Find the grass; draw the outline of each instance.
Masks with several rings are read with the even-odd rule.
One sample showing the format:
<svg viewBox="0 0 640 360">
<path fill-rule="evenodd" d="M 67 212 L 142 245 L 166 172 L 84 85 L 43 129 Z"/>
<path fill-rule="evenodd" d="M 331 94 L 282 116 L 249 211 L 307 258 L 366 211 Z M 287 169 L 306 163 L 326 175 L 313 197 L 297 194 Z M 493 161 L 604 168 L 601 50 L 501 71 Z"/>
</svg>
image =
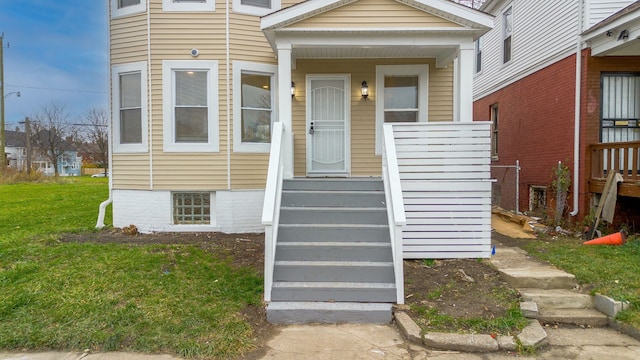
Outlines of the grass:
<svg viewBox="0 0 640 360">
<path fill-rule="evenodd" d="M 582 241 L 569 237 L 553 238 L 543 238 L 539 241 L 527 242 L 521 246 L 532 255 L 555 265 L 575 275 L 578 281 L 588 287 L 592 293 L 600 293 L 620 301 L 628 301 L 631 305 L 629 309 L 618 314 L 617 319 L 640 329 L 640 275 L 640 237 L 630 237 L 625 244 L 620 246 L 582 245 Z"/>
<path fill-rule="evenodd" d="M 215 256 L 194 245 L 148 245 L 64 243 L 57 240 L 62 233 L 93 231 L 99 203 L 108 197 L 107 179 L 76 178 L 63 183 L 47 183 L 0 185 L 0 312 L 0 349 L 45 349 L 74 350 L 163 352 L 198 358 L 228 358 L 242 355 L 254 347 L 252 329 L 240 313 L 247 305 L 260 305 L 263 284 L 259 274 L 247 268 L 239 269 L 232 267 L 226 258 Z M 106 222 L 111 222 L 109 213 Z"/>
</svg>

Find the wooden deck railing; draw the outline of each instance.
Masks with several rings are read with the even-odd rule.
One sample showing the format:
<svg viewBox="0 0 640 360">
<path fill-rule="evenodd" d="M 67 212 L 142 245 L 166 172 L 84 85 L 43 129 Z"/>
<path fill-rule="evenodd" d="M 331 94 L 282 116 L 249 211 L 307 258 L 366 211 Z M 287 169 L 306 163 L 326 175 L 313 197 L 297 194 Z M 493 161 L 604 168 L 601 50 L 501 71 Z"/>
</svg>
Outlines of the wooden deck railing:
<svg viewBox="0 0 640 360">
<path fill-rule="evenodd" d="M 640 181 L 639 171 L 640 159 L 640 141 L 632 142 L 602 143 L 590 145 L 591 166 L 590 175 L 591 179 L 605 179 L 611 171 L 619 171 L 625 181 L 636 182 Z"/>
</svg>

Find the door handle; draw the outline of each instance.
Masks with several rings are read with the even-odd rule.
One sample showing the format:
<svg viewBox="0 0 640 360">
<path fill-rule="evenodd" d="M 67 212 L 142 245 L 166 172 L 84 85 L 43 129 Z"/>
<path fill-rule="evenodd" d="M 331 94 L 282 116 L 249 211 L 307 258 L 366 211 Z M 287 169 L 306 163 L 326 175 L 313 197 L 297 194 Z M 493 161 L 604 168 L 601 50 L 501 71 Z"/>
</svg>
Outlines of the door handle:
<svg viewBox="0 0 640 360">
<path fill-rule="evenodd" d="M 315 131 L 314 128 L 314 122 L 310 122 L 309 134 L 313 135 Z"/>
</svg>

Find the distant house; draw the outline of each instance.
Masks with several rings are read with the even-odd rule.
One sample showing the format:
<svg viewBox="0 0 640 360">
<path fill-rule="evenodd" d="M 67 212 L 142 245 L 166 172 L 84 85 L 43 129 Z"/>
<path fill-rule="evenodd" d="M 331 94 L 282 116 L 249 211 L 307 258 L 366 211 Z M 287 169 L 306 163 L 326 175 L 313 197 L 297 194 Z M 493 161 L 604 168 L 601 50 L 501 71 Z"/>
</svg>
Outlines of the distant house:
<svg viewBox="0 0 640 360">
<path fill-rule="evenodd" d="M 8 166 L 18 170 L 25 170 L 27 166 L 27 147 L 25 132 L 5 130 L 6 143 L 5 150 L 7 154 Z M 70 149 L 65 151 L 59 158 L 58 163 L 58 172 L 60 176 L 80 176 L 81 172 L 82 158 L 75 149 Z M 34 146 L 32 150 L 32 169 L 39 171 L 46 175 L 51 176 L 55 174 L 54 168 L 52 162 L 47 157 L 42 154 L 42 150 Z"/>
<path fill-rule="evenodd" d="M 519 209 L 534 209 L 553 197 L 550 188 L 553 170 L 560 160 L 569 165 L 573 182 L 567 207 L 578 220 L 589 215 L 591 206 L 602 190 L 607 174 L 616 171 L 622 174 L 624 182 L 619 185 L 619 204 L 623 205 L 621 214 L 638 216 L 640 181 L 638 170 L 640 144 L 640 1 L 614 0 L 488 0 L 480 9 L 494 16 L 494 27 L 475 42 L 474 120 L 493 120 L 492 165 L 507 166 L 520 162 Z M 515 203 L 515 183 L 497 183 L 493 191 L 504 207 L 513 208 Z"/>
</svg>

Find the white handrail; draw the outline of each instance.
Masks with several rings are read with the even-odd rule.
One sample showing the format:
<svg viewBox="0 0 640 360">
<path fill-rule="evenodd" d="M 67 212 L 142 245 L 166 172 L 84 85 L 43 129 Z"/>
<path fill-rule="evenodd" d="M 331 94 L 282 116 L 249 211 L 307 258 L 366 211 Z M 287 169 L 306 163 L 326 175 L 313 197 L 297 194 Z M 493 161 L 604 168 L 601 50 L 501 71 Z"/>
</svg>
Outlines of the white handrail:
<svg viewBox="0 0 640 360">
<path fill-rule="evenodd" d="M 267 179 L 264 200 L 262 218 L 262 223 L 265 227 L 265 250 L 264 273 L 264 297 L 265 301 L 271 301 L 271 292 L 273 281 L 273 273 L 275 258 L 275 248 L 277 239 L 282 188 L 284 169 L 284 157 L 282 143 L 283 135 L 285 128 L 282 122 L 274 122 L 273 127 Z"/>
<path fill-rule="evenodd" d="M 393 258 L 395 278 L 395 283 L 397 291 L 397 304 L 404 304 L 404 286 L 403 263 L 403 245 L 402 230 L 406 222 L 403 198 L 398 166 L 395 143 L 392 124 L 384 124 L 383 129 L 383 154 L 382 169 L 389 226 Z"/>
</svg>

